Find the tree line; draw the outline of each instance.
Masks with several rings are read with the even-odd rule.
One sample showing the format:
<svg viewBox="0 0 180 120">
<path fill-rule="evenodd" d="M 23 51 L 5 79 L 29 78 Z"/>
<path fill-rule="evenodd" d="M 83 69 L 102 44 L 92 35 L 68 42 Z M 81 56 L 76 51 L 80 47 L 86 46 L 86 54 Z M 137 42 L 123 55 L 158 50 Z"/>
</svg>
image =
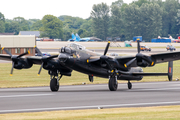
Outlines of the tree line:
<svg viewBox="0 0 180 120">
<path fill-rule="evenodd" d="M 124 3 L 123 0 L 117 0 L 109 6 L 105 3 L 98 4 L 94 4 L 89 18 L 87 19 L 83 19 L 78 17 L 74 17 L 65 15 L 57 17 L 52 15 L 45 15 L 42 20 L 38 19 L 32 19 L 26 20 L 22 17 L 16 17 L 12 20 L 8 19 L 5 19 L 4 15 L 0 12 L 0 33 L 10 33 L 14 32 L 15 34 L 19 34 L 19 31 L 41 31 L 41 37 L 58 38 L 64 40 L 68 40 L 71 36 L 72 33 L 78 33 L 82 37 L 88 37 L 92 36 L 97 37 L 105 41 L 107 37 L 119 37 L 123 40 L 131 40 L 135 36 L 142 36 L 144 41 L 149 41 L 153 38 L 157 38 L 159 36 L 167 37 L 171 35 L 172 37 L 177 38 L 180 32 L 180 4 L 178 0 L 168 0 L 164 1 L 160 0 L 142 0 L 134 1 L 129 4 Z"/>
</svg>

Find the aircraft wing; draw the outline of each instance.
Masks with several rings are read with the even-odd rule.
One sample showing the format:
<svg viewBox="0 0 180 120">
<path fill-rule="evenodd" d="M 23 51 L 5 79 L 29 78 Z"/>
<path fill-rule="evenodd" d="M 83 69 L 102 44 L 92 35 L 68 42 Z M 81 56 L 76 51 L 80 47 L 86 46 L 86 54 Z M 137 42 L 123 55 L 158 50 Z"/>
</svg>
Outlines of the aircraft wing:
<svg viewBox="0 0 180 120">
<path fill-rule="evenodd" d="M 154 62 L 152 65 L 159 63 L 167 62 L 176 60 L 180 60 L 180 53 L 179 51 L 177 52 L 169 52 L 163 53 L 153 54 L 148 56 L 146 55 L 142 55 L 143 58 L 140 58 L 142 59 L 144 58 L 148 63 L 150 60 L 150 63 Z M 137 61 L 136 56 L 132 57 L 134 56 L 130 57 L 126 56 L 124 57 L 116 58 L 119 63 L 120 64 L 124 66 L 128 64 L 126 63 L 131 63 L 127 66 L 130 67 L 137 67 L 138 65 L 137 66 Z"/>
<path fill-rule="evenodd" d="M 156 60 L 156 63 L 169 62 L 169 61 L 180 60 L 180 52 L 179 51 L 177 52 L 172 52 L 162 53 L 151 55 L 152 58 Z"/>
<path fill-rule="evenodd" d="M 21 60 L 27 60 L 27 61 L 32 63 L 35 64 L 42 64 L 42 59 L 41 61 L 42 57 L 38 56 L 27 56 L 29 57 L 24 57 L 22 58 L 21 56 Z M 4 54 L 0 54 L 0 58 L 1 60 L 12 61 L 12 60 L 11 56 Z"/>
<path fill-rule="evenodd" d="M 43 62 L 43 60 L 47 59 L 54 62 L 55 61 L 55 57 L 58 57 L 56 55 L 54 56 L 44 58 L 41 56 L 30 56 L 18 58 L 24 61 L 26 61 L 30 63 L 35 64 L 41 65 Z M 11 56 L 4 54 L 0 54 L 0 60 L 13 61 Z"/>
<path fill-rule="evenodd" d="M 42 57 L 40 56 L 31 56 L 27 57 L 27 60 L 32 63 L 35 64 L 40 64 L 38 65 L 42 64 Z"/>
<path fill-rule="evenodd" d="M 2 54 L 0 54 L 0 59 L 3 60 L 11 61 L 11 56 Z"/>
<path fill-rule="evenodd" d="M 123 65 L 125 64 L 133 59 L 135 59 L 135 56 L 122 56 L 124 57 L 119 57 L 115 58 L 119 63 L 121 66 L 125 66 Z M 136 60 L 134 61 L 133 62 L 130 67 L 137 67 Z"/>
</svg>

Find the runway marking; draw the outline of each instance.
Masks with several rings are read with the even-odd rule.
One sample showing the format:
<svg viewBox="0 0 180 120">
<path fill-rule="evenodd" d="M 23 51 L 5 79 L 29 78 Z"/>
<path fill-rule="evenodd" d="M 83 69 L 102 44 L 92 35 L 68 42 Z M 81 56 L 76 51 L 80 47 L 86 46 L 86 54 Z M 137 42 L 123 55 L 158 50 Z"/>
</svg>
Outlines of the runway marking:
<svg viewBox="0 0 180 120">
<path fill-rule="evenodd" d="M 133 91 L 140 90 L 144 91 L 149 90 L 153 90 L 151 91 L 156 90 L 171 90 L 180 89 L 180 88 L 153 88 L 155 89 L 151 88 L 153 89 L 149 88 L 151 89 L 133 89 Z"/>
<path fill-rule="evenodd" d="M 0 96 L 0 98 L 4 98 L 15 97 L 29 97 L 42 96 L 55 95 L 53 94 L 30 94 L 28 95 L 12 95 L 4 96 Z"/>
<path fill-rule="evenodd" d="M 80 109 L 91 109 L 106 108 L 121 107 L 131 107 L 135 106 L 150 105 L 163 105 L 176 104 L 178 103 L 179 105 L 180 101 L 173 101 L 171 102 L 162 102 L 146 103 L 140 103 L 128 104 L 124 104 L 108 105 L 102 105 L 86 106 L 82 106 L 68 107 L 64 107 L 48 108 L 42 108 L 26 109 L 22 109 L 6 110 L 0 110 L 0 113 L 17 112 L 25 112 L 40 111 L 55 110 L 65 110 Z"/>
<path fill-rule="evenodd" d="M 25 88 L 1 88 L 0 91 L 11 91 L 24 90 L 30 90 L 34 89 L 32 90 L 39 89 L 47 89 L 47 87 L 43 87 L 45 86 L 41 87 L 37 87 L 27 88 L 29 87 Z"/>
</svg>

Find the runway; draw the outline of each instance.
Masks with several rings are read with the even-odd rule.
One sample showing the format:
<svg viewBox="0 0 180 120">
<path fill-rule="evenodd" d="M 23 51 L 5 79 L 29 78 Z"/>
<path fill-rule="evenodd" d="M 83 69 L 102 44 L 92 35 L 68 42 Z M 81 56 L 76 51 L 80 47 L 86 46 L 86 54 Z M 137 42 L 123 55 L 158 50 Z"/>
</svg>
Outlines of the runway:
<svg viewBox="0 0 180 120">
<path fill-rule="evenodd" d="M 180 105 L 180 95 L 179 97 L 180 89 L 180 81 L 174 81 L 170 82 L 143 82 L 132 83 L 133 87 L 130 91 L 127 87 L 127 84 L 119 84 L 118 91 L 109 91 L 107 84 L 89 85 L 64 86 L 60 86 L 60 90 L 57 92 L 51 92 L 49 87 L 43 87 L 21 88 L 0 88 L 0 114 L 6 113 L 27 112 L 47 111 L 62 110 L 86 109 L 100 109 L 120 107 L 136 107 L 151 106 L 174 105 Z"/>
</svg>

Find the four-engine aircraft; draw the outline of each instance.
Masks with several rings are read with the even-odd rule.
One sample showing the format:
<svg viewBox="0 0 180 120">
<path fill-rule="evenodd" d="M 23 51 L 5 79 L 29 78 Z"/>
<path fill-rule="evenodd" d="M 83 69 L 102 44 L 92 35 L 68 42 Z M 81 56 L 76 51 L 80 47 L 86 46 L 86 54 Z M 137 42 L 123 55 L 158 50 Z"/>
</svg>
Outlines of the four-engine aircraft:
<svg viewBox="0 0 180 120">
<path fill-rule="evenodd" d="M 46 69 L 51 77 L 50 83 L 50 87 L 51 91 L 59 91 L 59 81 L 62 76 L 71 76 L 72 69 L 74 70 L 88 75 L 90 83 L 93 82 L 93 77 L 96 76 L 110 79 L 108 85 L 110 91 L 116 91 L 118 87 L 118 83 L 117 80 L 125 80 L 129 82 L 127 84 L 129 89 L 131 89 L 132 85 L 130 81 L 135 80 L 141 80 L 145 76 L 168 76 L 169 81 L 172 81 L 173 63 L 174 60 L 180 60 L 180 52 L 169 52 L 150 55 L 145 55 L 140 52 L 140 44 L 138 39 L 137 44 L 137 49 L 138 53 L 134 56 L 106 56 L 111 42 L 108 42 L 103 55 L 96 53 L 86 49 L 85 47 L 80 45 L 76 43 L 71 43 L 66 46 L 62 47 L 59 55 L 43 56 L 40 50 L 35 46 L 36 51 L 42 56 L 32 56 L 22 57 L 28 54 L 28 52 L 18 55 L 12 55 L 7 49 L 3 48 L 8 55 L 0 54 L 0 59 L 7 60 L 12 60 L 12 68 L 10 74 L 14 73 L 13 72 L 13 68 L 18 69 L 27 69 L 33 66 L 33 64 L 37 64 L 41 65 L 39 70 L 38 75 L 40 74 L 42 68 Z M 151 67 L 158 63 L 162 63 L 164 62 L 169 62 L 168 69 L 168 73 L 143 73 L 143 69 L 140 67 Z"/>
</svg>

